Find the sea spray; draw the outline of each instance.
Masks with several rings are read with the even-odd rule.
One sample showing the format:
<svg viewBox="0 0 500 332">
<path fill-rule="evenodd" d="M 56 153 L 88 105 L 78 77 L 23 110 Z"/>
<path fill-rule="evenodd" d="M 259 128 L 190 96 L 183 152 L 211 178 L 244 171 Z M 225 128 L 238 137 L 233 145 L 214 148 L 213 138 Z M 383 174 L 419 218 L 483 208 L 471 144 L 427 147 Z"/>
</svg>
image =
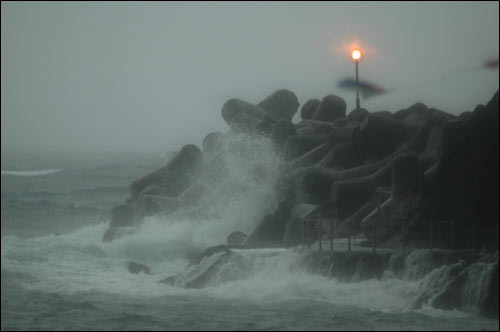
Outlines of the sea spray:
<svg viewBox="0 0 500 332">
<path fill-rule="evenodd" d="M 233 250 L 233 254 L 221 253 L 204 258 L 198 265 L 192 265 L 177 277 L 175 285 L 179 287 L 212 288 L 234 288 L 228 296 L 258 297 L 276 292 L 275 298 L 295 296 L 303 290 L 310 296 L 316 294 L 314 299 L 338 304 L 339 294 L 349 289 L 349 296 L 355 299 L 358 289 L 364 289 L 363 301 L 351 305 L 374 309 L 372 306 L 377 302 L 378 309 L 413 311 L 429 306 L 439 309 L 452 310 L 457 309 L 463 312 L 481 313 L 485 304 L 485 299 L 490 291 L 493 271 L 498 262 L 497 254 L 482 252 L 456 252 L 420 250 L 408 255 L 401 274 L 391 273 L 380 273 L 381 277 L 367 270 L 366 261 L 378 260 L 377 266 L 369 265 L 369 269 L 392 269 L 391 258 L 386 255 L 360 252 L 330 254 L 296 248 L 287 250 L 283 249 Z M 372 285 L 373 289 L 363 288 L 367 284 Z M 389 304 L 382 302 L 390 296 Z M 256 288 L 252 292 L 248 286 L 252 285 Z M 248 295 L 240 293 L 244 288 Z M 384 293 L 379 294 L 380 287 Z M 309 280 L 305 285 L 303 280 Z M 399 303 L 392 308 L 393 303 Z M 346 299 L 346 303 L 352 303 Z"/>
<path fill-rule="evenodd" d="M 87 226 L 67 234 L 39 236 L 30 239 L 9 236 L 2 238 L 2 276 L 15 281 L 16 287 L 33 292 L 37 297 L 46 293 L 48 298 L 62 299 L 79 298 L 85 299 L 83 302 L 96 303 L 96 307 L 107 315 L 116 307 L 116 320 L 147 322 L 140 320 L 140 308 L 148 308 L 147 323 L 165 317 L 166 311 L 157 308 L 173 302 L 172 315 L 180 312 L 187 315 L 192 325 L 192 315 L 209 312 L 210 308 L 220 308 L 222 303 L 228 304 L 227 319 L 242 307 L 246 318 L 255 308 L 274 308 L 265 313 L 273 316 L 275 312 L 286 308 L 297 317 L 310 317 L 302 309 L 313 307 L 323 314 L 318 318 L 329 323 L 330 316 L 337 324 L 339 320 L 356 324 L 360 317 L 371 317 L 380 324 L 389 324 L 382 319 L 425 322 L 429 316 L 453 319 L 467 316 L 465 312 L 478 312 L 476 302 L 484 297 L 475 290 L 485 288 L 493 262 L 487 260 L 467 272 L 472 282 L 466 284 L 463 295 L 466 304 L 458 310 L 440 310 L 433 307 L 436 304 L 436 296 L 421 297 L 440 287 L 433 285 L 454 266 L 427 250 L 415 251 L 404 259 L 402 274 L 387 274 L 383 277 L 360 280 L 357 282 L 339 280 L 331 275 L 337 266 L 328 266 L 319 270 L 307 265 L 323 261 L 322 265 L 329 260 L 307 260 L 315 252 L 299 248 L 285 249 L 234 250 L 234 254 L 208 282 L 203 289 L 186 289 L 181 281 L 177 286 L 164 285 L 158 282 L 172 275 L 180 274 L 191 264 L 191 259 L 207 246 L 223 243 L 230 232 L 240 230 L 249 233 L 267 211 L 272 211 L 276 207 L 276 181 L 279 179 L 278 163 L 281 160 L 267 141 L 246 135 L 229 136 L 222 149 L 221 175 L 202 178 L 211 190 L 196 204 L 191 204 L 168 216 L 147 217 L 134 233 L 115 240 L 111 243 L 102 243 L 101 237 L 107 225 Z M 128 261 L 137 261 L 151 267 L 151 275 L 140 273 L 134 276 L 127 271 Z M 118 312 L 126 312 L 130 320 L 122 319 Z M 199 306 L 199 312 L 192 310 L 193 306 Z M 127 306 L 120 306 L 117 303 L 123 301 Z M 320 311 L 318 304 L 327 309 Z M 192 211 L 204 211 L 204 215 Z M 202 264 L 211 265 L 209 260 Z"/>
<path fill-rule="evenodd" d="M 37 170 L 21 171 L 7 170 L 3 170 L 1 171 L 1 175 L 22 176 L 26 176 L 30 177 L 37 176 L 42 176 L 54 174 L 59 172 L 63 170 L 60 169 L 48 169 L 44 170 Z"/>
<path fill-rule="evenodd" d="M 280 159 L 271 142 L 265 138 L 246 134 L 227 134 L 219 150 L 204 161 L 205 165 L 198 175 L 192 187 L 187 190 L 185 194 L 180 197 L 182 206 L 175 212 L 166 216 L 158 216 L 148 219 L 155 219 L 170 224 L 182 221 L 188 224 L 193 238 L 184 240 L 191 242 L 206 246 L 224 243 L 228 235 L 235 231 L 241 231 L 248 234 L 253 230 L 264 215 L 272 211 L 277 207 L 276 186 L 280 176 L 279 169 Z"/>
<path fill-rule="evenodd" d="M 464 272 L 466 281 L 463 287 L 462 295 L 463 299 L 462 309 L 467 312 L 474 312 L 476 313 L 481 312 L 489 292 L 493 292 L 490 288 L 492 282 L 496 282 L 498 285 L 498 280 L 492 280 L 495 267 L 495 262 L 498 269 L 498 251 L 496 257 L 488 256 L 482 257 L 483 259 L 473 264 Z"/>
<path fill-rule="evenodd" d="M 442 280 L 438 275 L 454 266 L 448 265 L 432 270 L 421 278 L 408 278 L 386 277 L 379 279 L 373 278 L 356 282 L 342 282 L 329 276 L 312 273 L 307 264 L 316 261 L 305 258 L 318 252 L 301 248 L 236 250 L 203 289 L 190 289 L 162 284 L 158 282 L 170 275 L 182 273 L 190 263 L 184 247 L 192 240 L 191 246 L 197 242 L 195 237 L 184 238 L 180 241 L 174 241 L 181 234 L 189 234 L 188 224 L 183 220 L 167 222 L 153 218 L 147 220 L 136 233 L 109 243 L 103 243 L 98 236 L 107 225 L 88 226 L 72 233 L 23 239 L 11 236 L 2 238 L 2 269 L 9 280 L 15 280 L 15 286 L 37 294 L 50 294 L 51 298 L 63 296 L 107 303 L 116 303 L 117 299 L 126 303 L 141 303 L 143 307 L 156 307 L 163 303 L 184 303 L 191 308 L 195 304 L 201 305 L 207 301 L 217 306 L 223 303 L 229 303 L 233 306 L 248 306 L 248 311 L 257 306 L 285 306 L 293 311 L 294 303 L 325 306 L 337 316 L 348 317 L 361 317 L 366 310 L 374 315 L 397 315 L 386 318 L 404 321 L 411 319 L 420 321 L 427 318 L 444 320 L 471 319 L 464 310 L 441 310 L 433 307 L 429 297 L 418 306 L 412 301 L 428 288 L 433 289 L 432 280 Z M 152 275 L 127 273 L 127 263 L 130 259 L 147 264 L 151 269 Z M 475 269 L 479 278 L 485 277 L 486 269 Z M 422 259 L 431 254 L 428 250 L 417 253 Z M 212 260 L 208 258 L 202 265 L 210 266 Z M 485 266 L 491 264 L 491 260 L 484 260 Z M 417 270 L 415 275 L 422 275 Z M 420 316 L 413 316 L 416 311 Z"/>
</svg>

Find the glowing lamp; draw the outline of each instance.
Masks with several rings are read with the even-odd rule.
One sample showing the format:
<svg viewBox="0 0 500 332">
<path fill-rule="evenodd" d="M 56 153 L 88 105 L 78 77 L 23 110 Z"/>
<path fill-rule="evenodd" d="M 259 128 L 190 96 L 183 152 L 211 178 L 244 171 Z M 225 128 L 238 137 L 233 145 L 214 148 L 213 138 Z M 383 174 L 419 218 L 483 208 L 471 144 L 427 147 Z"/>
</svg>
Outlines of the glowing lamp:
<svg viewBox="0 0 500 332">
<path fill-rule="evenodd" d="M 355 62 L 358 62 L 362 60 L 363 55 L 360 49 L 355 49 L 351 51 L 351 60 Z"/>
<path fill-rule="evenodd" d="M 358 67 L 358 63 L 362 60 L 363 56 L 363 54 L 361 50 L 357 48 L 352 50 L 350 55 L 351 59 L 355 64 L 356 82 L 357 87 L 356 92 L 356 108 L 358 109 L 360 108 L 359 91 L 359 84 Z"/>
</svg>

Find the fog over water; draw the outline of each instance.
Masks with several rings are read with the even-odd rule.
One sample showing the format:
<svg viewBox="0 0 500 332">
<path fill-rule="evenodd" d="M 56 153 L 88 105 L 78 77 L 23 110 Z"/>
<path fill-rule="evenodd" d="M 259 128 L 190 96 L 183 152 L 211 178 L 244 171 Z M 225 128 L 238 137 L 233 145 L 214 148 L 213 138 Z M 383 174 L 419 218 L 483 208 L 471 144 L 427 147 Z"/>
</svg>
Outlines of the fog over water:
<svg viewBox="0 0 500 332">
<path fill-rule="evenodd" d="M 339 80 L 354 75 L 354 67 L 348 58 L 346 48 L 357 42 L 366 52 L 360 67 L 360 78 L 379 84 L 391 92 L 361 102 L 369 111 L 385 110 L 396 111 L 419 101 L 455 114 L 472 109 L 479 103 L 486 103 L 499 87 L 498 69 L 481 68 L 483 61 L 499 58 L 499 2 L 367 3 L 317 3 L 313 2 L 275 3 L 59 3 L 27 3 L 1 2 L 1 151 L 84 150 L 144 150 L 167 151 L 176 150 L 188 142 L 200 145 L 207 132 L 227 130 L 227 125 L 219 114 L 224 101 L 234 97 L 257 103 L 276 90 L 285 88 L 293 91 L 301 103 L 333 93 L 346 99 L 348 111 L 354 108 L 354 93 L 336 87 Z"/>
<path fill-rule="evenodd" d="M 384 330 L 498 330 L 498 241 L 498 168 L 498 102 L 499 2 L 1 2 L 1 330 Z M 360 78 L 384 88 L 388 92 L 361 101 L 361 106 L 372 112 L 387 110 L 398 113 L 388 118 L 358 111 L 346 119 L 343 101 L 332 95 L 314 112 L 313 120 L 300 123 L 300 109 L 308 100 L 334 94 L 346 100 L 348 113 L 355 107 L 355 91 L 338 85 L 355 75 L 348 53 L 356 45 L 365 54 L 359 66 Z M 257 104 L 279 89 L 293 90 L 300 104 L 292 125 L 289 121 L 298 103 L 288 91 L 277 93 L 260 110 L 242 102 L 224 104 L 233 97 Z M 456 117 L 430 108 L 457 114 L 487 103 L 469 116 Z M 429 106 L 404 110 L 418 101 Z M 286 119 L 272 124 L 265 119 Z"/>
</svg>

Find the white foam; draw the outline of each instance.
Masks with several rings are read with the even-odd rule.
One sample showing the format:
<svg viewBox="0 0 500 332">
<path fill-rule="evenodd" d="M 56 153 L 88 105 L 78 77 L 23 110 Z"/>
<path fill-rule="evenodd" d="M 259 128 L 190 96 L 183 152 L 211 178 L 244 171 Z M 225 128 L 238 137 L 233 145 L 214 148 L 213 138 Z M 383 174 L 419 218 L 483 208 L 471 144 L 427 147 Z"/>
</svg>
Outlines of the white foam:
<svg viewBox="0 0 500 332">
<path fill-rule="evenodd" d="M 213 169 L 201 174 L 200 179 L 210 189 L 201 201 L 170 216 L 147 218 L 133 233 L 108 243 L 102 243 L 102 237 L 108 226 L 104 224 L 86 227 L 69 234 L 25 239 L 6 237 L 2 239 L 2 267 L 9 271 L 31 276 L 25 286 L 47 291 L 69 293 L 96 290 L 109 293 L 150 296 L 187 291 L 166 286 L 156 282 L 181 271 L 189 264 L 189 259 L 208 246 L 225 243 L 228 235 L 236 230 L 249 234 L 264 215 L 275 207 L 275 182 L 278 177 L 279 158 L 269 141 L 245 135 L 236 135 L 226 138 L 217 165 L 224 170 L 222 177 L 217 177 Z M 129 261 L 136 261 L 150 266 L 154 276 L 134 275 L 128 273 L 126 266 Z M 202 217 L 193 215 L 191 210 L 200 210 L 207 213 Z"/>
<path fill-rule="evenodd" d="M 177 294 L 243 300 L 258 303 L 297 300 L 309 300 L 386 312 L 415 310 L 412 301 L 429 278 L 439 277 L 431 273 L 425 278 L 416 268 L 426 256 L 423 252 L 414 254 L 407 260 L 410 266 L 415 265 L 415 271 L 410 269 L 405 279 L 390 278 L 375 279 L 354 283 L 343 283 L 323 276 L 310 274 L 299 264 L 308 252 L 298 249 L 274 249 L 234 250 L 234 254 L 204 289 L 186 289 L 158 283 L 159 281 L 182 272 L 189 265 L 189 258 L 197 254 L 206 247 L 224 243 L 228 234 L 235 231 L 251 232 L 262 217 L 276 206 L 274 188 L 278 173 L 279 159 L 267 142 L 244 136 L 230 137 L 223 147 L 224 177 L 215 180 L 206 174 L 204 180 L 211 189 L 195 209 L 206 209 L 210 213 L 203 217 L 194 217 L 186 210 L 167 217 L 148 217 L 133 233 L 108 243 L 101 242 L 108 225 L 104 224 L 84 227 L 71 233 L 24 239 L 8 236 L 1 239 L 1 268 L 24 277 L 19 279 L 24 287 L 49 292 L 68 294 L 93 292 L 143 298 Z M 126 270 L 129 260 L 144 264 L 151 268 L 152 275 L 141 274 L 133 275 Z M 477 284 L 484 285 L 484 280 L 480 278 L 485 268 L 479 268 L 472 273 L 477 275 Z M 421 313 L 440 316 L 440 312 L 423 307 Z"/>
<path fill-rule="evenodd" d="M 42 176 L 54 174 L 62 171 L 62 169 L 46 169 L 44 170 L 35 170 L 23 171 L 3 170 L 1 171 L 1 175 L 23 176 Z"/>
<path fill-rule="evenodd" d="M 429 279 L 435 279 L 440 270 L 436 269 L 419 280 L 394 278 L 372 279 L 354 283 L 346 283 L 309 273 L 300 263 L 309 252 L 305 248 L 237 250 L 203 289 L 188 289 L 157 283 L 165 278 L 183 272 L 190 262 L 186 255 L 190 248 L 195 254 L 201 249 L 196 231 L 201 229 L 179 220 L 149 219 L 136 233 L 109 243 L 103 243 L 101 237 L 106 228 L 106 224 L 85 227 L 73 233 L 26 239 L 7 236 L 2 239 L 2 269 L 24 276 L 21 280 L 23 287 L 31 289 L 62 294 L 97 293 L 142 298 L 153 298 L 168 295 L 181 295 L 243 301 L 254 303 L 278 303 L 299 300 L 322 302 L 342 306 L 348 306 L 383 312 L 410 312 L 415 310 L 414 301 L 427 285 Z M 428 300 L 416 312 L 435 317 L 452 318 L 465 317 L 469 314 L 457 310 L 447 311 L 431 308 Z M 130 260 L 149 265 L 152 275 L 140 274 L 134 275 L 127 272 L 127 264 Z M 208 267 L 213 262 L 208 259 L 204 262 Z M 188 278 L 194 274 L 187 273 Z M 209 258 L 218 258 L 214 255 Z"/>
</svg>

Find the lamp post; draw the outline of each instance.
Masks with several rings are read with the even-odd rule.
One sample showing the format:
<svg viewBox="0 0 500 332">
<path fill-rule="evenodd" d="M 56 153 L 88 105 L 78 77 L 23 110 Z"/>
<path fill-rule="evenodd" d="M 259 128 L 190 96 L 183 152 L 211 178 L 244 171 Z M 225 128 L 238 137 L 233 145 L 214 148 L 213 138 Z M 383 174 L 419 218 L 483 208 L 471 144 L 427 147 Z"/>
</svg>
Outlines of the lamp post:
<svg viewBox="0 0 500 332">
<path fill-rule="evenodd" d="M 358 63 L 362 60 L 363 56 L 363 55 L 360 49 L 355 49 L 353 50 L 352 50 L 350 55 L 351 59 L 355 64 L 356 78 L 356 108 L 358 109 L 360 108 L 359 91 L 359 86 L 358 67 Z"/>
</svg>

